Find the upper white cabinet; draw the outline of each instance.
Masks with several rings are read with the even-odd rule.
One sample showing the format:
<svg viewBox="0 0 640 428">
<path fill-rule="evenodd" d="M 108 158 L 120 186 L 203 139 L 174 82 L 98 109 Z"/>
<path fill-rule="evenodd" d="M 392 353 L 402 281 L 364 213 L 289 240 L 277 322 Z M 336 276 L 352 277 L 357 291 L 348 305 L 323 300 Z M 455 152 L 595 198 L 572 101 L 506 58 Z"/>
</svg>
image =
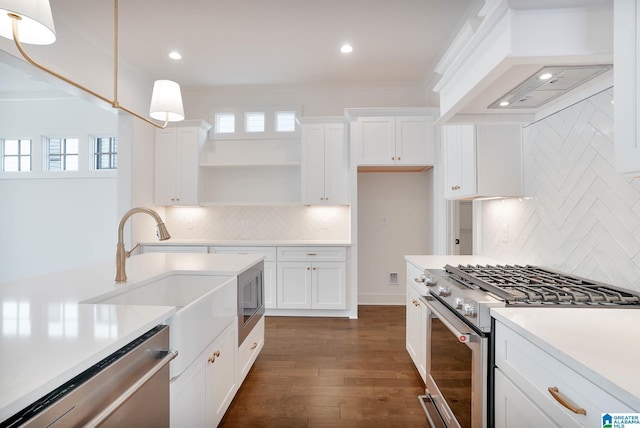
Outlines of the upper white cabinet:
<svg viewBox="0 0 640 428">
<path fill-rule="evenodd" d="M 361 166 L 433 166 L 433 118 L 429 116 L 364 116 L 358 118 L 356 126 L 357 164 Z"/>
<path fill-rule="evenodd" d="M 617 169 L 623 173 L 636 175 L 640 174 L 640 147 L 639 143 L 640 131 L 640 109 L 638 103 L 640 95 L 640 78 L 637 71 L 640 67 L 640 6 L 636 0 L 614 0 L 614 96 L 615 100 L 614 119 L 615 160 Z"/>
<path fill-rule="evenodd" d="M 444 194 L 447 199 L 461 199 L 472 198 L 521 196 L 522 189 L 521 125 L 453 125 L 443 127 L 443 141 L 445 185 Z"/>
<path fill-rule="evenodd" d="M 156 205 L 196 205 L 200 203 L 201 195 L 204 186 L 203 177 L 199 170 L 199 160 L 200 152 L 206 141 L 208 130 L 212 128 L 206 121 L 183 121 L 179 125 L 157 130 L 155 145 L 155 184 L 154 199 Z"/>
<path fill-rule="evenodd" d="M 348 196 L 348 147 L 345 141 L 344 118 L 340 118 L 340 123 L 308 123 L 302 120 L 302 164 L 301 168 L 302 178 L 302 203 L 310 205 L 345 205 L 349 203 Z"/>
</svg>

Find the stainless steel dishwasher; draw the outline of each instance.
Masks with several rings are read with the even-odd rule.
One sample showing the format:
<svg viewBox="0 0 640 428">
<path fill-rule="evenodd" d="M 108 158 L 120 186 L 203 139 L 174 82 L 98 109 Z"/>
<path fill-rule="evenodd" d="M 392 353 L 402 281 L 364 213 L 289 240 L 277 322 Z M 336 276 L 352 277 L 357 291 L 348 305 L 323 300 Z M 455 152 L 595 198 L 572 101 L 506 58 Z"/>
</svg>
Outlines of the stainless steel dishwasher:
<svg viewBox="0 0 640 428">
<path fill-rule="evenodd" d="M 169 427 L 169 363 L 178 353 L 174 351 L 169 351 L 169 328 L 165 326 L 158 326 L 114 353 L 7 420 L 0 423 L 1 427 L 108 427 Z"/>
</svg>

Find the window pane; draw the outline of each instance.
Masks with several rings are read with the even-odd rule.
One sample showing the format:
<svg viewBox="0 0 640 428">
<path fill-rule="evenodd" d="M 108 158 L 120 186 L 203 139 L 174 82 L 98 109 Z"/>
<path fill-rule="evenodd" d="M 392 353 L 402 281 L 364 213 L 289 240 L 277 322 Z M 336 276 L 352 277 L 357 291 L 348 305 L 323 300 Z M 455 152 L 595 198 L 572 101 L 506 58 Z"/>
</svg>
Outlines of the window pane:
<svg viewBox="0 0 640 428">
<path fill-rule="evenodd" d="M 18 157 L 14 156 L 10 156 L 12 157 L 5 157 L 4 160 L 4 171 L 19 171 L 18 161 Z"/>
<path fill-rule="evenodd" d="M 59 139 L 50 139 L 49 142 L 49 153 L 52 154 L 60 154 L 62 151 L 62 147 L 61 140 Z"/>
<path fill-rule="evenodd" d="M 30 155 L 31 153 L 31 140 L 20 140 L 20 151 L 22 155 Z"/>
<path fill-rule="evenodd" d="M 295 131 L 295 112 L 276 112 L 276 132 L 290 132 Z"/>
<path fill-rule="evenodd" d="M 79 139 L 66 139 L 66 148 L 65 152 L 68 154 L 78 154 Z"/>
<path fill-rule="evenodd" d="M 19 148 L 18 141 L 16 140 L 5 140 L 4 143 L 4 154 L 7 155 L 15 155 L 19 154 Z"/>
<path fill-rule="evenodd" d="M 31 171 L 31 157 L 29 156 L 21 156 L 20 159 L 20 171 Z"/>
<path fill-rule="evenodd" d="M 65 170 L 77 171 L 78 169 L 78 155 L 67 155 L 66 158 L 66 165 Z"/>
<path fill-rule="evenodd" d="M 262 112 L 255 112 L 251 113 L 245 113 L 245 132 L 264 132 L 265 128 L 265 114 Z"/>
<path fill-rule="evenodd" d="M 231 133 L 235 132 L 235 114 L 216 114 L 216 133 Z"/>
<path fill-rule="evenodd" d="M 60 171 L 61 169 L 61 156 L 57 155 L 51 155 L 49 159 L 49 170 L 54 171 Z"/>
</svg>

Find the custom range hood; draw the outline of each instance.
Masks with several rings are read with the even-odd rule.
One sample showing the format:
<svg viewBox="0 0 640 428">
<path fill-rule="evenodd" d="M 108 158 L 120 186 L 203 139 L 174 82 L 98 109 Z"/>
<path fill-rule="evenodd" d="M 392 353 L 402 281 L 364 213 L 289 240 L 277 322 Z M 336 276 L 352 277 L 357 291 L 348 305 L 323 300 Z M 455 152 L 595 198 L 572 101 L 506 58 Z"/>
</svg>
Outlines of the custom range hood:
<svg viewBox="0 0 640 428">
<path fill-rule="evenodd" d="M 613 38 L 613 2 L 609 0 L 486 0 L 475 17 L 468 20 L 434 70 L 440 77 L 433 89 L 440 94 L 440 124 L 467 123 L 530 123 L 571 103 L 583 93 L 587 96 L 612 86 Z"/>
</svg>

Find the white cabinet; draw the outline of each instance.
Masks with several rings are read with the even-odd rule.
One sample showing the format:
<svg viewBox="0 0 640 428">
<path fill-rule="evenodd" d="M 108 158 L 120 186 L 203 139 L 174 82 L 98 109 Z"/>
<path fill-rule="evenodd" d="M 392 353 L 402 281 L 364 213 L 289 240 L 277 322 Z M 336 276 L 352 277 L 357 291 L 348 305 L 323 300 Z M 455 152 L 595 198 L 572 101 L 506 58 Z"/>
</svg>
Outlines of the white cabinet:
<svg viewBox="0 0 640 428">
<path fill-rule="evenodd" d="M 522 137 L 520 125 L 451 125 L 443 127 L 443 141 L 445 186 L 444 194 L 447 199 L 462 199 L 471 198 L 522 196 L 522 158 L 521 151 Z"/>
<path fill-rule="evenodd" d="M 302 164 L 301 168 L 302 180 L 302 203 L 310 205 L 348 205 L 348 163 L 347 144 L 345 144 L 344 123 L 306 123 L 302 122 Z"/>
<path fill-rule="evenodd" d="M 265 254 L 263 272 L 264 298 L 265 309 L 276 308 L 276 247 L 263 247 L 259 246 L 255 247 L 229 246 L 218 246 L 214 247 L 209 247 L 209 253 L 234 254 Z"/>
<path fill-rule="evenodd" d="M 346 249 L 342 247 L 278 247 L 277 276 L 277 309 L 346 309 Z"/>
<path fill-rule="evenodd" d="M 614 121 L 615 162 L 617 168 L 620 172 L 634 175 L 640 174 L 640 77 L 638 73 L 640 66 L 640 6 L 636 0 L 614 0 L 614 96 L 615 100 Z"/>
<path fill-rule="evenodd" d="M 526 339 L 499 321 L 495 322 L 495 424 L 497 428 L 519 426 L 592 427 L 601 425 L 601 413 L 630 413 L 634 411 L 603 389 L 541 348 Z"/>
<path fill-rule="evenodd" d="M 357 119 L 357 164 L 364 166 L 428 166 L 433 165 L 433 118 L 429 116 L 364 116 Z"/>
<path fill-rule="evenodd" d="M 207 132 L 212 126 L 203 121 L 185 121 L 176 126 L 156 130 L 155 147 L 155 169 L 154 200 L 156 205 L 199 205 L 204 185 L 203 178 L 199 166 L 199 156 L 207 137 Z"/>
<path fill-rule="evenodd" d="M 238 351 L 239 355 L 238 359 L 239 363 L 239 375 L 238 384 L 241 385 L 249 372 L 258 355 L 262 349 L 264 345 L 265 321 L 265 317 L 263 316 L 239 347 Z"/>
<path fill-rule="evenodd" d="M 237 322 L 234 321 L 207 347 L 183 373 L 172 381 L 170 387 L 170 415 L 172 427 L 213 427 L 218 425 L 231 402 L 238 388 L 237 373 Z"/>
<path fill-rule="evenodd" d="M 410 284 L 407 284 L 406 309 L 406 348 L 423 381 L 426 382 L 426 324 L 427 310 L 425 305 L 420 299 L 420 295 L 414 290 Z M 409 281 L 409 275 L 407 281 Z"/>
</svg>

